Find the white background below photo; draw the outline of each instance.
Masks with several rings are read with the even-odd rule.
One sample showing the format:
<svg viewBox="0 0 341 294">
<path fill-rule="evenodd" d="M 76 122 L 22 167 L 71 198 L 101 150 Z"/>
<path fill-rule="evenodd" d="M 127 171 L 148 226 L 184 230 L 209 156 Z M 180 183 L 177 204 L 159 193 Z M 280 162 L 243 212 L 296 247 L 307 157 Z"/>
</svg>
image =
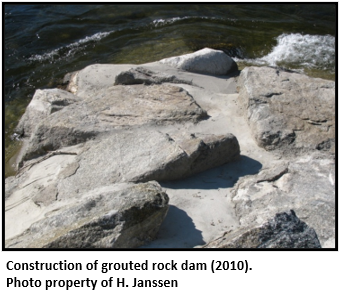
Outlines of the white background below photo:
<svg viewBox="0 0 341 294">
<path fill-rule="evenodd" d="M 125 252 L 114 251 L 76 252 L 56 252 L 52 251 L 42 252 L 2 252 L 1 259 L 1 293 L 40 293 L 44 292 L 53 293 L 93 293 L 94 285 L 96 293 L 139 293 L 164 292 L 173 293 L 178 290 L 182 293 L 212 293 L 219 291 L 246 293 L 258 293 L 271 294 L 275 292 L 279 294 L 288 292 L 297 293 L 333 293 L 338 287 L 340 252 L 319 252 L 315 251 L 305 252 L 296 251 L 258 252 L 244 251 L 174 252 L 170 251 L 148 252 L 139 251 Z M 14 263 L 34 263 L 37 261 L 41 263 L 81 263 L 83 270 L 79 271 L 7 270 L 7 263 L 10 268 L 18 267 Z M 148 270 L 110 270 L 105 273 L 102 269 L 103 263 L 130 263 L 147 265 Z M 169 287 L 137 287 L 142 284 L 140 280 L 155 280 L 170 281 L 169 285 L 175 280 L 176 290 Z M 14 287 L 14 277 L 24 284 L 23 280 L 41 280 L 41 287 Z M 248 264 L 248 270 L 246 274 L 244 270 L 232 270 L 234 260 L 236 268 L 239 261 L 243 261 L 238 264 L 240 268 Z M 152 270 L 153 262 L 160 268 L 173 265 L 173 270 Z M 181 265 L 186 262 L 199 270 L 182 270 Z M 216 268 L 219 263 L 222 270 L 216 270 L 212 273 L 212 260 Z M 125 287 L 117 287 L 117 280 L 122 282 L 124 278 Z M 90 267 L 97 263 L 97 270 L 87 270 L 86 266 Z M 112 287 L 102 287 L 109 284 L 112 279 Z M 83 281 L 83 288 L 77 280 Z M 71 287 L 66 291 L 66 283 Z M 204 263 L 208 267 L 204 271 Z M 8 281 L 13 283 L 7 286 Z M 47 283 L 50 287 L 46 290 Z M 229 269 L 223 271 L 224 267 Z M 52 287 L 53 283 L 57 286 Z"/>
</svg>

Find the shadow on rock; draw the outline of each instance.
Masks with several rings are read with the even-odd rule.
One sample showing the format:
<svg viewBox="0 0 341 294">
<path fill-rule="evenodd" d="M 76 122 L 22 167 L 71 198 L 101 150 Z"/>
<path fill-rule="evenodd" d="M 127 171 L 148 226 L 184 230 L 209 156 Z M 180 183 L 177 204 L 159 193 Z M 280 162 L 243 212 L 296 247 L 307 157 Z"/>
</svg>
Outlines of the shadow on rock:
<svg viewBox="0 0 341 294">
<path fill-rule="evenodd" d="M 156 240 L 139 248 L 193 248 L 194 246 L 206 244 L 203 239 L 202 232 L 196 229 L 195 225 L 192 219 L 188 215 L 185 211 L 178 208 L 176 206 L 170 205 L 167 215 L 162 224 L 159 230 Z"/>
<path fill-rule="evenodd" d="M 193 176 L 189 177 L 185 179 L 174 181 L 160 182 L 160 184 L 163 188 L 180 189 L 207 189 L 229 188 L 233 187 L 240 177 L 256 174 L 261 170 L 262 166 L 260 162 L 253 159 L 247 156 L 241 155 L 239 160 L 225 164 L 221 166 L 199 173 Z"/>
</svg>

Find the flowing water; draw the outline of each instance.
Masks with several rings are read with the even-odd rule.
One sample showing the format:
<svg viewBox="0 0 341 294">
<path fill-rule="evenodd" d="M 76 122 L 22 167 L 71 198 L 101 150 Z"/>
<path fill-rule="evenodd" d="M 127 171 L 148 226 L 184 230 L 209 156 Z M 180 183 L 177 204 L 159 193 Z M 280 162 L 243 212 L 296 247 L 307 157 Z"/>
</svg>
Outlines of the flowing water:
<svg viewBox="0 0 341 294">
<path fill-rule="evenodd" d="M 14 129 L 34 94 L 35 89 L 53 88 L 60 84 L 65 74 L 77 70 L 94 63 L 133 63 L 138 64 L 155 61 L 168 57 L 192 52 L 207 47 L 222 50 L 235 59 L 241 69 L 247 65 L 276 65 L 297 70 L 312 76 L 335 80 L 335 58 L 336 4 L 282 4 L 230 4 L 209 5 L 205 4 L 129 5 L 49 5 L 4 5 L 3 13 L 4 23 L 4 91 L 3 102 L 5 117 L 5 148 L 6 176 L 10 175 L 9 160 L 17 151 L 20 145 L 14 133 Z"/>
</svg>

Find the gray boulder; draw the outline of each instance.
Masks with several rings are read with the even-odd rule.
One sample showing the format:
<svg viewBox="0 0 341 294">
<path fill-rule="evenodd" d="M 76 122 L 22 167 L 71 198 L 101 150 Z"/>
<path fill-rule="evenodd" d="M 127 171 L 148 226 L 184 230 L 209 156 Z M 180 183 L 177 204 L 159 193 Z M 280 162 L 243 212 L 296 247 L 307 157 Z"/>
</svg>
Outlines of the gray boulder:
<svg viewBox="0 0 341 294">
<path fill-rule="evenodd" d="M 15 130 L 19 135 L 24 136 L 30 136 L 34 130 L 37 125 L 43 120 L 52 114 L 62 109 L 67 106 L 82 100 L 81 98 L 63 90 L 59 89 L 51 89 L 41 90 L 37 89 L 31 101 L 27 107 L 24 114 Z"/>
<path fill-rule="evenodd" d="M 231 191 L 232 200 L 235 205 L 236 214 L 242 226 L 248 226 L 256 224 L 260 225 L 273 215 L 284 210 L 294 209 L 299 218 L 305 221 L 307 225 L 314 228 L 323 247 L 335 247 L 335 162 L 333 157 L 321 154 L 318 151 L 313 154 L 309 154 L 291 161 L 283 161 L 274 165 L 270 168 L 264 169 L 258 174 L 254 176 L 248 176 L 240 179 Z"/>
<path fill-rule="evenodd" d="M 134 130 L 114 133 L 98 140 L 90 141 L 85 144 L 83 150 L 74 160 L 77 172 L 71 176 L 65 178 L 58 186 L 59 198 L 75 196 L 95 187 L 99 187 L 108 183 L 131 182 L 144 182 L 152 180 L 163 181 L 180 179 L 234 160 L 239 158 L 240 151 L 237 139 L 231 133 L 224 136 L 211 136 L 200 134 L 186 134 L 176 137 L 149 129 L 139 129 L 138 131 Z"/>
<path fill-rule="evenodd" d="M 66 86 L 66 90 L 77 96 L 84 98 L 89 98 L 93 96 L 96 92 L 112 86 L 114 82 L 117 75 L 123 71 L 129 70 L 133 65 L 125 64 L 121 65 L 113 64 L 94 64 L 88 66 L 81 70 L 66 75 L 64 78 Z"/>
<path fill-rule="evenodd" d="M 335 82 L 315 78 L 311 78 L 305 75 L 274 68 L 266 67 L 246 67 L 241 73 L 238 79 L 239 97 L 239 103 L 244 110 L 251 129 L 258 145 L 268 150 L 280 149 L 289 153 L 294 153 L 298 151 L 315 150 L 329 150 L 334 152 L 335 132 Z"/>
<path fill-rule="evenodd" d="M 51 91 L 52 90 L 37 91 L 30 104 L 27 111 L 21 119 L 17 131 L 25 137 L 28 137 L 28 141 L 23 150 L 21 162 L 39 156 L 66 146 L 76 145 L 98 136 L 99 134 L 133 126 L 150 125 L 157 125 L 189 121 L 196 122 L 207 117 L 206 113 L 185 90 L 177 86 L 164 84 L 147 86 L 142 85 L 122 86 L 114 86 L 97 92 L 91 97 L 85 97 L 81 99 L 63 90 Z M 69 101 L 68 105 L 56 112 L 51 111 L 56 94 L 58 92 L 59 101 Z"/>
<path fill-rule="evenodd" d="M 160 63 L 169 65 L 179 69 L 191 72 L 203 74 L 220 75 L 225 75 L 237 70 L 237 66 L 234 60 L 227 55 L 223 51 L 207 48 L 192 53 L 174 57 L 166 58 L 159 61 Z"/>
<path fill-rule="evenodd" d="M 155 181 L 142 184 L 122 184 L 105 186 L 89 191 L 76 200 L 65 202 L 64 206 L 45 214 L 44 218 L 34 223 L 21 234 L 6 241 L 6 248 L 132 248 L 140 246 L 154 238 L 168 210 L 168 197 Z"/>
<path fill-rule="evenodd" d="M 319 240 L 313 228 L 310 227 L 299 219 L 293 210 L 287 212 L 277 213 L 274 217 L 263 224 L 258 226 L 254 225 L 250 227 L 244 228 L 231 232 L 227 232 L 218 238 L 206 244 L 203 248 L 283 248 L 308 248 L 312 249 L 321 248 Z"/>
</svg>

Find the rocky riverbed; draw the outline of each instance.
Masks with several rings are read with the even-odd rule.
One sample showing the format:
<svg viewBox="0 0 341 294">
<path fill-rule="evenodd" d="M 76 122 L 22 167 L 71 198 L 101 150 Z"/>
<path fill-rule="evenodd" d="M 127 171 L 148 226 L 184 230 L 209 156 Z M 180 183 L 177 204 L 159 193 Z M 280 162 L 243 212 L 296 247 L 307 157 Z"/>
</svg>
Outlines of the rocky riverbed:
<svg viewBox="0 0 341 294">
<path fill-rule="evenodd" d="M 16 160 L 18 168 L 17 175 L 6 179 L 5 210 L 5 228 L 6 248 L 269 248 L 334 248 L 335 242 L 335 82 L 312 78 L 280 68 L 262 67 L 248 67 L 239 72 L 234 61 L 221 51 L 206 48 L 194 53 L 140 65 L 95 64 L 66 76 L 64 89 L 37 90 L 15 131 L 24 143 L 22 149 Z"/>
</svg>

